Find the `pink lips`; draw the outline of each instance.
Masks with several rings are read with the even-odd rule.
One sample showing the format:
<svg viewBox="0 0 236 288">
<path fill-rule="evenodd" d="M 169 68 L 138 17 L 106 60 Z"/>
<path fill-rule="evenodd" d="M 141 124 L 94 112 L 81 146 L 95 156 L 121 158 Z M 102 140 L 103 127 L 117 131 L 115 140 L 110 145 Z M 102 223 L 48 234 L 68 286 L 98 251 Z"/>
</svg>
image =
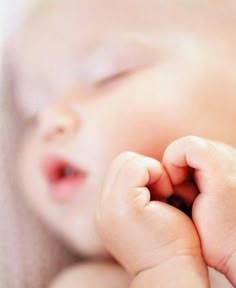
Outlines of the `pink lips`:
<svg viewBox="0 0 236 288">
<path fill-rule="evenodd" d="M 57 156 L 46 156 L 42 164 L 43 173 L 50 185 L 50 193 L 54 200 L 62 202 L 69 200 L 76 192 L 82 185 L 86 177 L 86 173 L 77 167 L 71 164 L 67 161 Z"/>
</svg>

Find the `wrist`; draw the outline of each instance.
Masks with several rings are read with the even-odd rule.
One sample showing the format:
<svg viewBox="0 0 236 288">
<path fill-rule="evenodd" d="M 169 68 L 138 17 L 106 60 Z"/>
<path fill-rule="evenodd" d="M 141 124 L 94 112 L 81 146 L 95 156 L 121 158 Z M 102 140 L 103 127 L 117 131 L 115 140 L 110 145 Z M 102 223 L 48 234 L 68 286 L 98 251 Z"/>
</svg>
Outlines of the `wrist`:
<svg viewBox="0 0 236 288">
<path fill-rule="evenodd" d="M 228 257 L 226 261 L 224 263 L 223 267 L 220 272 L 224 274 L 233 286 L 234 287 L 236 287 L 236 272 L 235 274 L 236 268 L 236 251 L 232 253 L 230 257 Z"/>
<path fill-rule="evenodd" d="M 137 274 L 132 283 L 131 288 L 137 288 L 150 287 L 148 288 L 157 287 L 164 287 L 166 288 L 171 287 L 182 288 L 186 287 L 197 288 L 210 288 L 207 266 L 202 258 L 199 254 L 198 256 L 176 256 L 162 263 L 157 266 L 147 269 Z"/>
</svg>

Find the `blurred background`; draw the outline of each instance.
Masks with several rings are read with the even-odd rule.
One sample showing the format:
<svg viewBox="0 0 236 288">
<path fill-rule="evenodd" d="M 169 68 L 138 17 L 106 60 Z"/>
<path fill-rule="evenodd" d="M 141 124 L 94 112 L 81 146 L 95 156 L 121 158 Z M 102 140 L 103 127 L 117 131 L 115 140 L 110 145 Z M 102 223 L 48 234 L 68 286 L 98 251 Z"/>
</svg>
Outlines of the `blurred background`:
<svg viewBox="0 0 236 288">
<path fill-rule="evenodd" d="M 0 20 L 1 26 L 0 26 L 2 30 L 0 34 L 0 38 L 7 36 L 14 28 L 17 22 L 21 17 L 24 10 L 28 3 L 33 1 L 25 0 L 0 0 Z M 3 39 L 0 40 L 3 41 Z"/>
<path fill-rule="evenodd" d="M 24 14 L 29 3 L 34 1 L 30 0 L 0 0 L 0 79 L 2 79 L 2 67 L 3 47 L 4 43 L 14 30 L 18 22 L 19 21 L 20 21 Z M 2 87 L 2 80 L 0 80 L 1 84 Z"/>
<path fill-rule="evenodd" d="M 12 108 L 8 97 L 10 92 L 6 75 L 5 59 L 6 57 L 5 51 L 7 41 L 17 25 L 27 11 L 28 7 L 36 1 L 34 0 L 0 0 L 0 288 L 38 288 L 47 287 L 47 283 L 62 269 L 72 261 L 72 257 L 56 240 L 26 209 L 22 205 L 17 197 L 18 190 L 14 182 L 12 163 L 16 160 L 12 159 L 13 151 L 12 145 L 16 140 L 17 132 L 19 128 L 14 118 Z"/>
</svg>

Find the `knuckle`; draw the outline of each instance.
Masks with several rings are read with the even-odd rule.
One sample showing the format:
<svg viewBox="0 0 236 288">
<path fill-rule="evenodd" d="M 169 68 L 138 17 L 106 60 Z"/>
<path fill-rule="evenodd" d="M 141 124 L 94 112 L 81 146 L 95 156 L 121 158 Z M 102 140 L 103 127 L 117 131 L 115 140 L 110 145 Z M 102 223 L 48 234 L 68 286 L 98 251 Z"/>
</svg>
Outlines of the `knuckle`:
<svg viewBox="0 0 236 288">
<path fill-rule="evenodd" d="M 126 169 L 134 172 L 138 172 L 139 170 L 143 168 L 142 162 L 141 161 L 141 157 L 137 156 L 136 157 L 129 159 L 126 163 L 125 167 Z"/>
<path fill-rule="evenodd" d="M 132 186 L 135 185 L 142 185 L 142 183 L 147 183 L 149 180 L 149 175 L 148 166 L 146 162 L 144 161 L 144 157 L 138 157 L 128 160 L 124 168 L 125 172 L 126 175 L 128 179 L 133 179 L 128 183 Z"/>
<path fill-rule="evenodd" d="M 191 135 L 184 137 L 184 141 L 189 145 L 190 145 L 195 148 L 200 149 L 205 149 L 209 147 L 209 141 L 208 141 L 203 138 L 197 136 Z"/>
<path fill-rule="evenodd" d="M 115 171 L 123 170 L 126 165 L 130 161 L 134 158 L 138 157 L 138 154 L 137 154 L 133 152 L 123 152 L 116 156 L 115 158 L 111 163 L 109 171 L 112 173 Z"/>
<path fill-rule="evenodd" d="M 192 153 L 200 153 L 203 155 L 211 151 L 215 153 L 216 151 L 216 150 L 214 146 L 211 142 L 211 141 L 205 139 L 197 136 L 195 136 L 189 135 L 191 136 L 186 136 L 185 139 L 184 139 L 187 146 L 187 150 Z"/>
<path fill-rule="evenodd" d="M 128 151 L 127 151 L 120 153 L 115 159 L 114 161 L 117 162 L 124 161 L 132 158 L 138 156 L 136 155 L 139 155 L 134 152 Z"/>
<path fill-rule="evenodd" d="M 157 166 L 158 167 L 162 165 L 156 160 L 152 158 L 146 157 L 147 156 L 136 155 L 136 157 L 131 158 L 127 161 L 125 166 L 126 166 L 127 169 L 132 170 L 135 172 L 147 170 L 150 166 L 151 167 Z"/>
</svg>

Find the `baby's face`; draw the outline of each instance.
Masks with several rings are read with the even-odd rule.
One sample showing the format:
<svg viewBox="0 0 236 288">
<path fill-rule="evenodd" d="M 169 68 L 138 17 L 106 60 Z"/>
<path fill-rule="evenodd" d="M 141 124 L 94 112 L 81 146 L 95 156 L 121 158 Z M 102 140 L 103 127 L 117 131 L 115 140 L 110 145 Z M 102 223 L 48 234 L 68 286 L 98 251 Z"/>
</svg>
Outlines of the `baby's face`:
<svg viewBox="0 0 236 288">
<path fill-rule="evenodd" d="M 68 2 L 41 7 L 41 14 L 36 15 L 31 30 L 24 33 L 16 52 L 18 84 L 18 107 L 28 123 L 19 154 L 19 171 L 24 194 L 30 205 L 51 228 L 73 246 L 76 251 L 88 255 L 106 255 L 105 250 L 97 235 L 94 222 L 96 198 L 101 187 L 105 173 L 112 159 L 120 152 L 130 150 L 156 158 L 160 160 L 165 147 L 176 138 L 191 134 L 212 138 L 236 145 L 236 138 L 233 134 L 231 124 L 234 120 L 235 91 L 233 73 L 231 69 L 234 52 L 231 41 L 217 41 L 218 33 L 224 33 L 226 39 L 230 31 L 220 31 L 213 19 L 201 17 L 190 8 L 177 9 L 174 5 L 168 7 L 163 4 L 159 5 L 153 0 L 148 8 L 146 1 L 104 1 L 75 1 L 71 0 L 72 4 Z"/>
</svg>

